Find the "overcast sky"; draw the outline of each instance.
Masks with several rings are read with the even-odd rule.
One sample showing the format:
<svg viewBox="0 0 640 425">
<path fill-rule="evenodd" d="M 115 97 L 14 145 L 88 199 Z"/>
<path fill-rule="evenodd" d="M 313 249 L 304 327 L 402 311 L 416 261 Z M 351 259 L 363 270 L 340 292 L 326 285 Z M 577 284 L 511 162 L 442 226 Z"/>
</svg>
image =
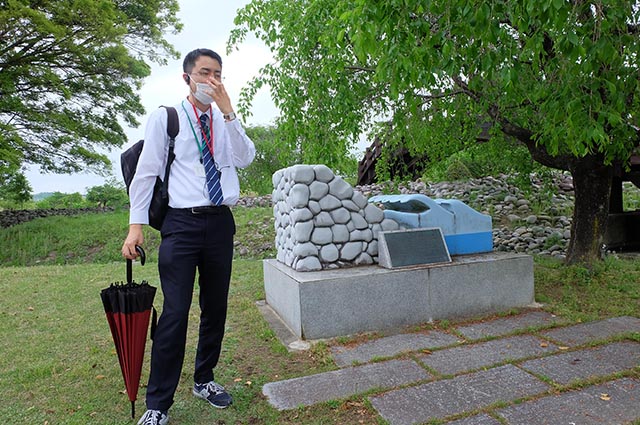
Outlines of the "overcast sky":
<svg viewBox="0 0 640 425">
<path fill-rule="evenodd" d="M 188 94 L 188 89 L 182 78 L 182 57 L 194 48 L 207 47 L 217 52 L 223 57 L 223 68 L 224 84 L 235 106 L 241 89 L 256 74 L 261 67 L 270 61 L 270 53 L 263 43 L 253 38 L 248 38 L 239 49 L 226 56 L 226 45 L 237 9 L 247 4 L 249 0 L 218 1 L 214 2 L 206 0 L 178 0 L 180 5 L 179 19 L 185 24 L 182 33 L 167 38 L 183 56 L 179 59 L 169 62 L 167 66 L 152 65 L 151 75 L 145 81 L 140 93 L 142 103 L 148 113 L 138 119 L 141 124 L 138 128 L 125 128 L 129 142 L 125 148 L 142 138 L 147 117 L 154 109 L 161 105 L 172 105 Z M 85 193 L 87 188 L 103 184 L 105 179 L 94 174 L 85 173 L 70 175 L 40 174 L 38 169 L 33 169 L 26 173 L 34 193 L 46 192 Z M 267 88 L 262 88 L 254 102 L 252 110 L 253 115 L 242 121 L 247 125 L 270 124 L 279 113 L 270 98 Z M 113 174 L 121 180 L 119 158 L 121 150 L 115 149 L 109 155 L 113 163 Z"/>
</svg>

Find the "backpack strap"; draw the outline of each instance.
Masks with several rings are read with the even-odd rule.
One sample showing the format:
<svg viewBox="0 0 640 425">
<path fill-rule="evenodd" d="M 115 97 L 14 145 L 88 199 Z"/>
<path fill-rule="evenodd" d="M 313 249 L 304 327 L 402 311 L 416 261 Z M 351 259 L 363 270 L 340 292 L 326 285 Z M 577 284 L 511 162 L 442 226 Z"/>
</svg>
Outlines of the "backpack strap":
<svg viewBox="0 0 640 425">
<path fill-rule="evenodd" d="M 173 107 L 167 106 L 163 106 L 167 111 L 168 115 L 167 132 L 170 138 L 171 139 L 175 139 L 179 131 L 179 121 L 176 109 Z"/>
<path fill-rule="evenodd" d="M 168 116 L 167 125 L 167 133 L 169 137 L 169 148 L 167 161 L 161 192 L 160 191 L 162 199 L 168 201 L 168 185 L 171 165 L 175 158 L 174 150 L 175 144 L 175 138 L 179 131 L 179 121 L 176 109 L 173 107 L 163 106 L 167 111 Z"/>
</svg>

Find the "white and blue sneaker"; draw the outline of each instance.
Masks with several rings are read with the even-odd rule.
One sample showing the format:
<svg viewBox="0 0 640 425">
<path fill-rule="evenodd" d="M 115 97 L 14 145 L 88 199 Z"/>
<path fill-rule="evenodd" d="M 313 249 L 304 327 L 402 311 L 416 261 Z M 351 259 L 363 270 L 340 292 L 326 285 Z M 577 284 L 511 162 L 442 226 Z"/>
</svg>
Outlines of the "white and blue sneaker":
<svg viewBox="0 0 640 425">
<path fill-rule="evenodd" d="M 193 389 L 193 394 L 198 397 L 208 401 L 213 406 L 220 409 L 225 408 L 232 404 L 232 398 L 221 385 L 218 384 L 211 380 L 210 382 L 202 384 L 195 383 Z"/>
<path fill-rule="evenodd" d="M 140 419 L 137 425 L 164 425 L 168 424 L 169 420 L 168 413 L 158 410 L 147 410 L 143 416 Z"/>
</svg>

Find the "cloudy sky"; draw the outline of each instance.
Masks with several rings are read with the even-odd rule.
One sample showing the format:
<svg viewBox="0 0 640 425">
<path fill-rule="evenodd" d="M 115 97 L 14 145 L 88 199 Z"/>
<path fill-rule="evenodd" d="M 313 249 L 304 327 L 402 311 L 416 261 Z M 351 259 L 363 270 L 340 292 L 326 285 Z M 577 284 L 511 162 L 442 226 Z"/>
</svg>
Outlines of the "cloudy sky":
<svg viewBox="0 0 640 425">
<path fill-rule="evenodd" d="M 217 51 L 223 58 L 223 73 L 225 86 L 230 95 L 232 102 L 237 102 L 241 88 L 256 74 L 261 67 L 270 61 L 270 52 L 261 42 L 253 38 L 248 38 L 237 50 L 226 56 L 226 45 L 237 9 L 247 4 L 249 0 L 218 1 L 214 2 L 206 0 L 179 0 L 180 10 L 178 16 L 185 26 L 180 34 L 167 38 L 182 55 L 196 48 L 205 47 Z M 151 72 L 140 92 L 142 102 L 148 114 L 139 118 L 141 125 L 137 128 L 125 128 L 129 142 L 125 148 L 142 138 L 147 115 L 160 105 L 177 103 L 179 99 L 188 94 L 188 90 L 182 79 L 182 57 L 162 67 L 154 64 Z M 86 189 L 104 183 L 104 178 L 93 174 L 85 173 L 73 175 L 41 175 L 37 169 L 30 169 L 27 175 L 34 193 L 46 192 L 85 193 Z M 248 125 L 270 124 L 279 113 L 271 100 L 267 89 L 263 88 L 258 94 L 252 109 L 253 116 L 243 120 Z M 119 159 L 121 151 L 117 149 L 109 153 L 113 166 L 113 173 L 117 178 L 121 178 Z"/>
</svg>

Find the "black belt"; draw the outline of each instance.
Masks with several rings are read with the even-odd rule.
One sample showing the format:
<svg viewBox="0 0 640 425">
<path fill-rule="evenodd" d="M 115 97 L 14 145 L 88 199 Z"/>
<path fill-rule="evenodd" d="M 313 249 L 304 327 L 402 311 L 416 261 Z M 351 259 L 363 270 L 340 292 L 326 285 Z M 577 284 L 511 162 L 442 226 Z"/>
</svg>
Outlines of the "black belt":
<svg viewBox="0 0 640 425">
<path fill-rule="evenodd" d="M 223 213 L 229 209 L 225 204 L 220 206 L 203 206 L 187 208 L 183 208 L 173 209 L 176 211 L 193 214 L 219 214 Z"/>
</svg>

